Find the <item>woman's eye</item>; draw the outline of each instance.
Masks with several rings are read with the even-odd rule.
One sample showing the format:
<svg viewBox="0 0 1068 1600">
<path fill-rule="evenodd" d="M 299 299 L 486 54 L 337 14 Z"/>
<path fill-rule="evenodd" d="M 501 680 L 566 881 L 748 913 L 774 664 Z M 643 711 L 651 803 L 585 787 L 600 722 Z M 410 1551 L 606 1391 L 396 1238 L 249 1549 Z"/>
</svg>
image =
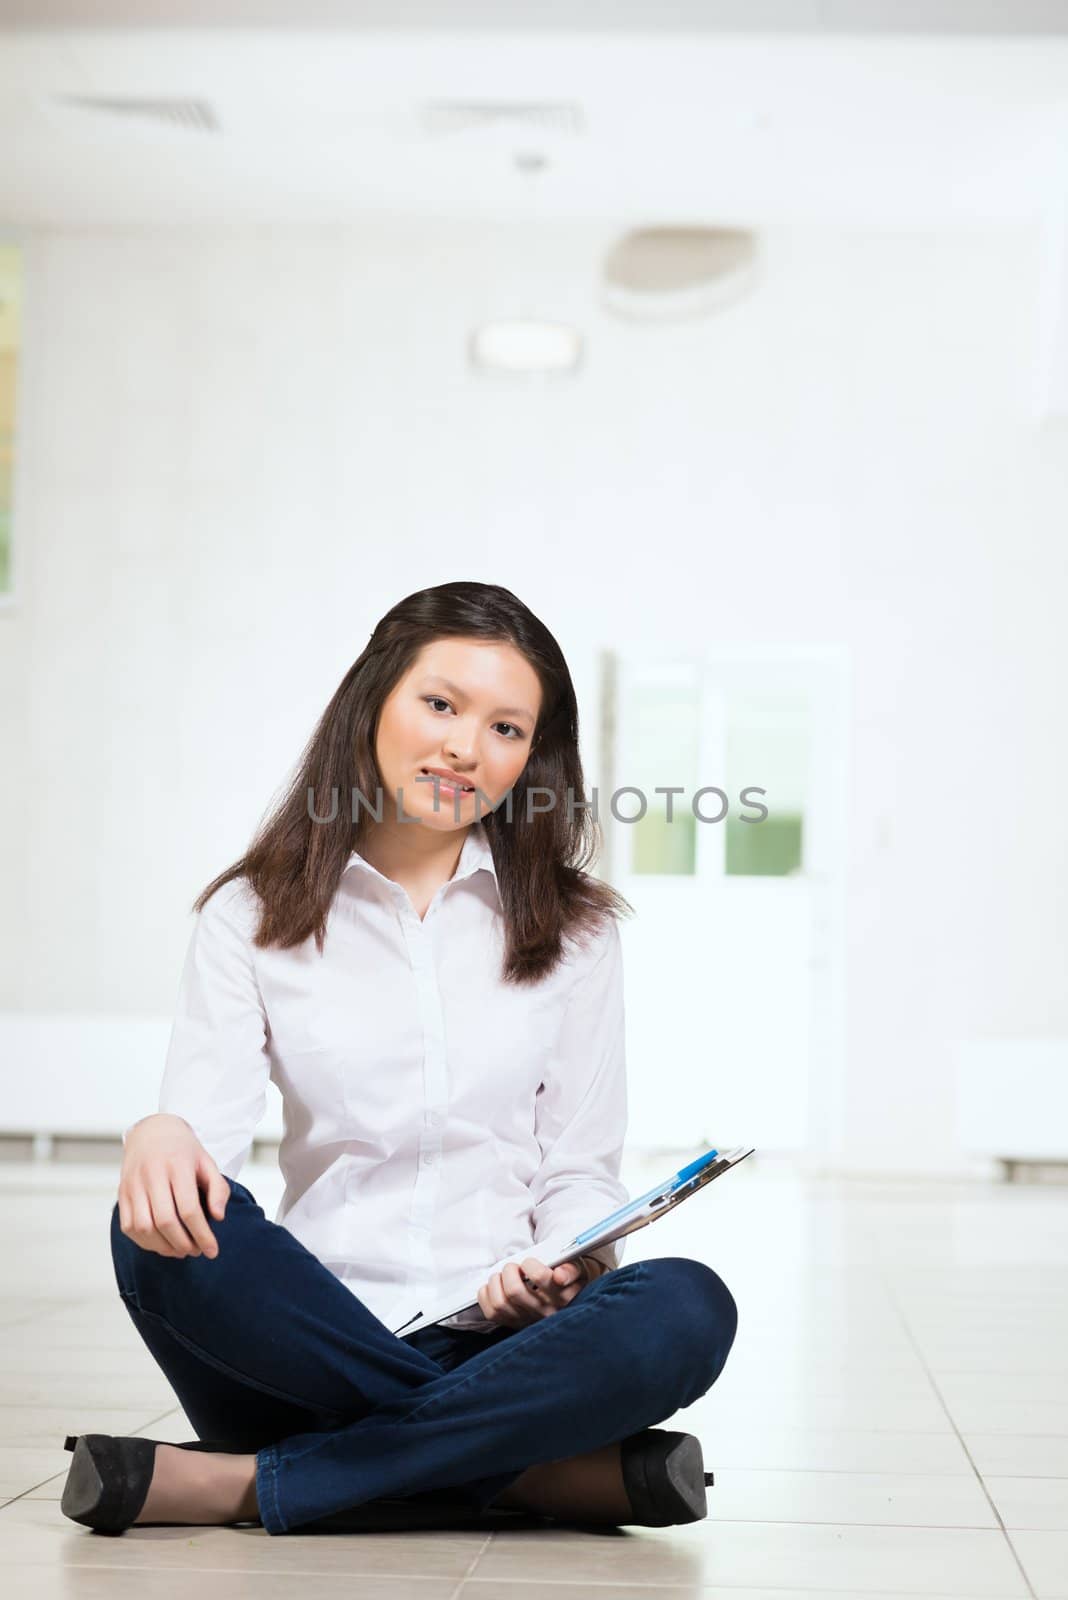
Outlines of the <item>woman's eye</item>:
<svg viewBox="0 0 1068 1600">
<path fill-rule="evenodd" d="M 436 705 L 441 705 L 451 709 L 450 703 L 444 697 L 436 696 L 428 696 L 424 697 L 425 701 L 433 707 Z M 510 729 L 509 738 L 522 738 L 522 731 L 514 725 L 504 723 L 496 724 L 497 727 Z"/>
</svg>

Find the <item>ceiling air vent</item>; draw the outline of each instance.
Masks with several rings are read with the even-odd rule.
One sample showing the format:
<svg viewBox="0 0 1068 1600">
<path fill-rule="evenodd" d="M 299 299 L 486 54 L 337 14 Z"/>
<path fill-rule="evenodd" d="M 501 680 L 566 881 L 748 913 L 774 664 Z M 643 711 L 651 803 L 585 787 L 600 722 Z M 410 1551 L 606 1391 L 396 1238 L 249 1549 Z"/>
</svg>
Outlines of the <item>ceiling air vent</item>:
<svg viewBox="0 0 1068 1600">
<path fill-rule="evenodd" d="M 572 102 L 471 101 L 467 102 L 428 102 L 421 107 L 420 122 L 423 131 L 429 135 L 440 135 L 490 128 L 513 128 L 518 131 L 572 137 L 580 135 L 586 129 L 581 106 Z"/>
<path fill-rule="evenodd" d="M 60 103 L 83 110 L 109 116 L 140 119 L 188 130 L 211 132 L 219 132 L 219 123 L 212 105 L 207 101 L 190 98 L 67 95 L 56 97 Z"/>
</svg>

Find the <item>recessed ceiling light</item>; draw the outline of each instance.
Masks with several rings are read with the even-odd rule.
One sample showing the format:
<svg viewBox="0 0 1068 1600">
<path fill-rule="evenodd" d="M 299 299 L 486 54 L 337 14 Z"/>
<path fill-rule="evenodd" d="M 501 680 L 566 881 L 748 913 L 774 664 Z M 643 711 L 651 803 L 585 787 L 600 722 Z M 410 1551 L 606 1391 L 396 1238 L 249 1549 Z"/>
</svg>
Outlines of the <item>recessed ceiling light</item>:
<svg viewBox="0 0 1068 1600">
<path fill-rule="evenodd" d="M 470 337 L 469 354 L 472 364 L 478 371 L 517 374 L 563 374 L 575 372 L 581 363 L 583 343 L 581 332 L 571 326 L 550 321 L 514 319 L 488 322 L 475 329 Z"/>
</svg>

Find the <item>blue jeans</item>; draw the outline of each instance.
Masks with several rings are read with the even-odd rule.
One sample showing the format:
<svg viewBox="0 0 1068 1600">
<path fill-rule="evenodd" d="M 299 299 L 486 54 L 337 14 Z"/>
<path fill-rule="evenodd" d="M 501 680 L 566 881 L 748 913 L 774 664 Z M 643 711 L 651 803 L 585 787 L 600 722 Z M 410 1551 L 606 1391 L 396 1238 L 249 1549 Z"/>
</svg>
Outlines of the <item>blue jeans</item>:
<svg viewBox="0 0 1068 1600">
<path fill-rule="evenodd" d="M 392 1332 L 283 1226 L 269 1221 L 247 1188 L 230 1178 L 231 1197 L 222 1222 L 208 1218 L 219 1245 L 218 1257 L 170 1258 L 142 1249 L 121 1232 L 116 1204 L 111 1223 L 112 1252 L 119 1292 L 140 1334 L 168 1378 L 198 1437 L 228 1443 L 236 1453 L 255 1453 L 259 1516 L 268 1534 L 280 1534 L 366 1501 L 438 1491 L 481 1512 L 531 1465 L 585 1453 L 670 1417 L 705 1393 L 717 1379 L 734 1339 L 738 1312 L 729 1290 L 711 1268 L 691 1258 L 667 1257 L 621 1265 L 588 1284 L 568 1305 L 528 1326 L 479 1333 L 429 1326 L 405 1341 Z"/>
</svg>

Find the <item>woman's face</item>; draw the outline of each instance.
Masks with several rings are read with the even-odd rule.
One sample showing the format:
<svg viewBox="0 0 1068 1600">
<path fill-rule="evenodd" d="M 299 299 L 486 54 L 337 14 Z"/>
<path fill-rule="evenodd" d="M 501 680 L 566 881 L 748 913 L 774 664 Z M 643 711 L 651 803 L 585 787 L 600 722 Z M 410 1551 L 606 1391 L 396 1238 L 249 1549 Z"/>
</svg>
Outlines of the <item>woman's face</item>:
<svg viewBox="0 0 1068 1600">
<path fill-rule="evenodd" d="M 535 670 L 512 645 L 447 637 L 428 644 L 384 702 L 377 729 L 376 754 L 384 790 L 383 818 L 393 821 L 402 812 L 444 832 L 465 827 L 497 806 L 519 777 L 527 761 L 541 702 L 541 685 Z M 481 793 L 457 791 L 424 775 L 429 770 L 448 769 Z"/>
</svg>

